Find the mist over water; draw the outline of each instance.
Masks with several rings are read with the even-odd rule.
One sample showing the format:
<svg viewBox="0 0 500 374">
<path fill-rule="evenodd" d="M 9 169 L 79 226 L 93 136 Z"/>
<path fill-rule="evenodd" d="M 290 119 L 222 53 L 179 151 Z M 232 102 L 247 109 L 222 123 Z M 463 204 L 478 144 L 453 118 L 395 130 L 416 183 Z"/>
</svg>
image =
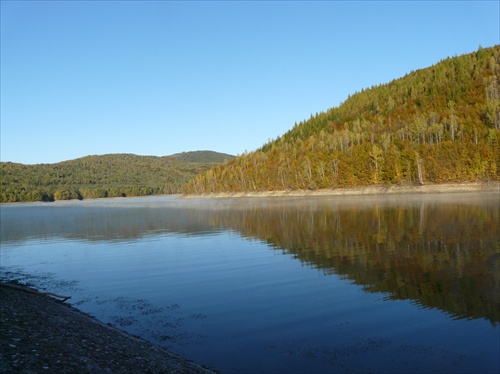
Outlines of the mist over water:
<svg viewBox="0 0 500 374">
<path fill-rule="evenodd" d="M 161 197 L 62 202 L 47 204 L 2 205 L 1 210 L 1 278 L 24 281 L 40 288 L 72 296 L 72 304 L 104 321 L 150 340 L 186 357 L 224 372 L 338 372 L 357 371 L 410 372 L 498 372 L 500 289 L 499 198 L 496 193 L 459 193 L 442 195 L 427 195 L 246 199 L 179 199 L 175 197 Z"/>
</svg>

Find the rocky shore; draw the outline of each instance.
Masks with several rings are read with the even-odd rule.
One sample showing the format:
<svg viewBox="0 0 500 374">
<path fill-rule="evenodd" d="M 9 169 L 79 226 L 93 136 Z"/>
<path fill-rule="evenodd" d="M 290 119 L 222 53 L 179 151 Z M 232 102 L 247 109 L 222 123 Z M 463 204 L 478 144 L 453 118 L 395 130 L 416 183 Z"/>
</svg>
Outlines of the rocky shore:
<svg viewBox="0 0 500 374">
<path fill-rule="evenodd" d="M 107 325 L 50 296 L 30 292 L 31 289 L 22 290 L 9 284 L 0 284 L 0 373 L 178 373 L 213 373 L 209 369 L 177 356 L 160 347 Z"/>
</svg>

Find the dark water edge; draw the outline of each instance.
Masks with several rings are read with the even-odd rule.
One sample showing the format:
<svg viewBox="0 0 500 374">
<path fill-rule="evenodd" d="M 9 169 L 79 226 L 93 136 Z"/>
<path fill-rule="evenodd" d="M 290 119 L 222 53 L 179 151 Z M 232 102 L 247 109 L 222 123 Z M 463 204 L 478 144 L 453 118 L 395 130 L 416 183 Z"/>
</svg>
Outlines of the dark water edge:
<svg viewBox="0 0 500 374">
<path fill-rule="evenodd" d="M 271 343 L 256 337 L 253 343 L 257 346 L 263 344 L 253 355 L 243 354 L 239 357 L 229 357 L 229 364 L 223 362 L 220 368 L 210 364 L 209 369 L 224 373 L 239 372 L 243 373 L 260 372 L 312 373 L 347 372 L 419 373 L 428 372 L 465 373 L 496 373 L 498 366 L 493 355 L 490 362 L 476 361 L 479 357 L 473 348 L 468 352 L 419 339 L 410 343 L 405 343 L 404 339 L 391 337 L 392 333 L 381 332 L 377 335 L 344 337 L 336 341 L 334 335 L 329 343 L 315 341 L 306 337 L 288 339 L 287 333 L 279 333 L 280 338 Z M 152 335 L 149 327 L 143 322 L 143 327 L 138 329 L 132 326 L 139 321 L 133 316 L 127 315 L 132 309 L 135 314 L 146 315 L 153 319 L 162 319 L 170 324 L 177 317 L 177 323 L 182 323 L 179 311 L 183 307 L 175 303 L 163 308 L 144 299 L 137 299 L 122 297 L 107 300 L 100 297 L 98 303 L 118 310 L 114 311 L 115 316 L 110 320 L 100 317 L 102 321 L 123 330 L 170 350 L 175 343 L 195 345 L 195 350 L 203 346 L 195 340 L 204 339 L 185 332 L 193 336 L 171 336 L 158 338 Z M 347 316 L 346 319 L 329 328 L 328 331 L 345 331 L 354 323 Z M 420 328 L 427 329 L 425 324 L 407 325 L 405 335 L 418 334 Z M 46 275 L 42 280 L 52 289 L 50 277 Z M 208 317 L 200 314 L 190 317 L 202 320 Z M 190 356 L 180 352 L 182 358 L 190 360 Z M 84 303 L 78 302 L 73 305 L 77 308 Z M 129 355 L 137 355 L 135 351 L 127 351 Z M 264 351 L 270 351 L 273 355 L 265 355 Z M 119 312 L 127 312 L 118 317 Z M 234 340 L 239 340 L 246 337 L 239 337 Z M 399 336 L 401 331 L 394 335 Z M 220 355 L 226 354 L 218 351 Z"/>
</svg>

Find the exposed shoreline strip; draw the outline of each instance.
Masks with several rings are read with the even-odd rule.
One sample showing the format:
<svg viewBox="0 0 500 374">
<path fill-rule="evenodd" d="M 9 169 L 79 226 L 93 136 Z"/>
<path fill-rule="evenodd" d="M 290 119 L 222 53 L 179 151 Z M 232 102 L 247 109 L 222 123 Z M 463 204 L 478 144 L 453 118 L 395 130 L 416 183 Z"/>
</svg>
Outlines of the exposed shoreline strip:
<svg viewBox="0 0 500 374">
<path fill-rule="evenodd" d="M 196 194 L 183 194 L 178 197 L 185 199 L 208 198 L 251 198 L 288 197 L 305 197 L 338 196 L 373 195 L 408 194 L 433 194 L 467 192 L 500 192 L 500 181 L 492 181 L 490 182 L 452 183 L 442 184 L 415 185 L 403 186 L 392 186 L 378 185 L 357 187 L 310 190 L 283 190 L 269 191 L 247 192 L 229 192 Z"/>
</svg>

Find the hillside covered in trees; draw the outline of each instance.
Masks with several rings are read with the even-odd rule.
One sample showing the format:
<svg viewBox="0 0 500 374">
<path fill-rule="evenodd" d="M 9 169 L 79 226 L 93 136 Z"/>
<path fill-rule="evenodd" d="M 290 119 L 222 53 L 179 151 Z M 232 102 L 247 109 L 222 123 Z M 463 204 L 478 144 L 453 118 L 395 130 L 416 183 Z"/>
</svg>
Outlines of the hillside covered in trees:
<svg viewBox="0 0 500 374">
<path fill-rule="evenodd" d="M 93 155 L 53 164 L 45 164 L 27 165 L 9 162 L 0 162 L 0 202 L 43 201 L 128 196 L 143 196 L 147 195 L 179 193 L 182 185 L 199 173 L 203 172 L 217 164 L 233 158 L 235 156 L 209 151 L 196 151 L 161 157 L 124 154 Z"/>
<path fill-rule="evenodd" d="M 188 194 L 227 192 L 330 188 L 373 185 L 402 185 L 500 180 L 500 45 L 489 48 L 480 48 L 474 53 L 446 59 L 428 68 L 414 71 L 399 79 L 353 94 L 341 105 L 318 114 L 298 124 L 282 136 L 253 152 L 242 154 L 225 165 L 219 165 L 192 179 L 183 189 Z"/>
</svg>

